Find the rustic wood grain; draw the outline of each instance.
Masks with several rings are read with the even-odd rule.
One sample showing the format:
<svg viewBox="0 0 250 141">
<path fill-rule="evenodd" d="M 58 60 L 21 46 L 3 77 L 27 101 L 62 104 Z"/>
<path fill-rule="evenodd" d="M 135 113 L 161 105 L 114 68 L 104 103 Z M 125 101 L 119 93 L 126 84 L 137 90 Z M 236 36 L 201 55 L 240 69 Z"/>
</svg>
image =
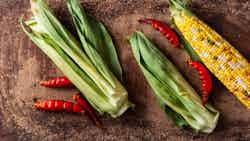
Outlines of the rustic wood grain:
<svg viewBox="0 0 250 141">
<path fill-rule="evenodd" d="M 176 49 L 169 47 L 169 43 L 157 32 L 148 26 L 138 24 L 137 19 L 141 17 L 152 17 L 170 22 L 167 0 L 83 0 L 82 3 L 87 10 L 106 24 L 114 39 L 124 71 L 125 85 L 129 92 L 130 100 L 136 104 L 136 109 L 127 111 L 120 119 L 112 119 L 108 117 L 103 117 L 102 120 L 107 129 L 103 130 L 96 128 L 85 116 L 77 115 L 40 112 L 32 109 L 33 98 L 53 98 L 70 99 L 70 96 L 77 90 L 67 90 L 49 89 L 43 88 L 38 85 L 39 80 L 59 75 L 60 73 L 44 54 L 36 47 L 30 41 L 21 30 L 18 22 L 18 18 L 23 15 L 30 15 L 29 4 L 29 0 L 0 0 L 0 81 L 0 141 L 55 141 L 68 140 L 76 141 L 80 140 L 87 141 L 153 141 L 165 140 L 176 141 L 188 141 L 192 140 L 201 141 L 245 141 L 250 140 L 250 112 L 245 109 L 226 89 L 222 84 L 215 79 L 215 85 L 212 99 L 216 108 L 220 110 L 221 114 L 220 120 L 216 129 L 211 135 L 196 133 L 192 131 L 177 128 L 165 115 L 160 109 L 158 104 L 155 100 L 152 91 L 145 80 L 134 59 L 129 45 L 127 39 L 133 31 L 138 30 L 144 31 L 148 37 L 152 39 L 172 61 L 176 64 L 179 69 L 195 88 L 199 89 L 199 82 L 195 73 L 187 67 L 184 62 L 188 55 L 181 49 Z M 233 44 L 246 57 L 250 60 L 250 4 L 249 0 L 192 0 L 191 4 L 192 10 L 202 19 L 214 28 Z M 50 4 L 53 8 L 61 21 L 66 24 L 69 29 L 73 28 L 65 4 L 62 0 L 49 0 Z"/>
</svg>

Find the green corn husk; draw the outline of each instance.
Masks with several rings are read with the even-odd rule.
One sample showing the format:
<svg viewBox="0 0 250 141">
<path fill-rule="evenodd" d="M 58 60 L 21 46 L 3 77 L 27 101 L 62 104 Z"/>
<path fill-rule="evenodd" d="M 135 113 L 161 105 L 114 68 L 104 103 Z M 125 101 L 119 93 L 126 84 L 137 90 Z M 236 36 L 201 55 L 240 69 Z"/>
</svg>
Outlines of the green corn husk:
<svg viewBox="0 0 250 141">
<path fill-rule="evenodd" d="M 188 125 L 195 130 L 207 133 L 211 133 L 216 126 L 219 116 L 219 112 L 209 105 L 203 106 L 200 98 L 195 91 L 186 81 L 171 62 L 140 32 L 135 32 L 130 39 L 132 50 L 138 64 L 143 72 L 145 77 L 159 100 L 159 101 L 166 112 L 178 125 L 183 126 Z"/>
<path fill-rule="evenodd" d="M 82 44 L 86 53 L 95 66 L 98 67 L 98 64 L 94 63 L 96 62 L 96 58 L 92 58 L 92 50 L 96 50 L 106 62 L 117 77 L 121 79 L 122 77 L 122 71 L 114 45 L 110 36 L 108 32 L 103 24 L 92 17 L 92 16 L 88 15 L 80 4 L 79 0 L 67 0 L 67 5 L 73 19 L 74 24 L 76 28 Z M 91 48 L 88 47 L 88 44 L 90 44 Z"/>
<path fill-rule="evenodd" d="M 133 105 L 128 101 L 128 97 L 127 92 L 121 84 L 116 78 L 110 70 L 108 66 L 103 59 L 91 44 L 83 44 L 85 45 L 84 49 L 89 47 L 91 54 L 87 53 L 87 55 L 83 49 L 83 48 L 64 26 L 59 22 L 45 2 L 42 0 L 31 0 L 31 9 L 34 16 L 24 23 L 31 29 L 30 33 L 21 21 L 22 27 L 25 32 L 36 45 L 43 51 L 72 82 L 82 93 L 85 97 L 95 109 L 101 113 L 108 113 L 113 117 L 117 117 L 124 113 L 127 109 Z M 112 42 L 111 40 L 106 42 Z M 102 49 L 105 50 L 106 48 Z"/>
</svg>

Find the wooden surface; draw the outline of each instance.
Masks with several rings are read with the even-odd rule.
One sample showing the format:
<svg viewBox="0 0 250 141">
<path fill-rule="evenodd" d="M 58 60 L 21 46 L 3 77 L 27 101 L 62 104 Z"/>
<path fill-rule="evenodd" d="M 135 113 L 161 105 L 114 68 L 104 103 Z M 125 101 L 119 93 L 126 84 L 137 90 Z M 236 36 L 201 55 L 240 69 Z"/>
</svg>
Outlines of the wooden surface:
<svg viewBox="0 0 250 141">
<path fill-rule="evenodd" d="M 201 141 L 245 141 L 250 140 L 250 114 L 222 84 L 215 79 L 213 95 L 212 100 L 216 108 L 222 113 L 216 130 L 211 135 L 196 133 L 189 130 L 184 130 L 177 128 L 161 110 L 153 95 L 152 91 L 146 82 L 134 59 L 129 45 L 127 39 L 133 31 L 138 30 L 144 31 L 148 37 L 152 39 L 162 50 L 177 66 L 182 73 L 197 90 L 199 89 L 199 82 L 194 71 L 189 68 L 184 62 L 188 55 L 181 49 L 175 49 L 169 46 L 169 43 L 157 32 L 150 27 L 145 25 L 140 25 L 136 20 L 141 17 L 152 17 L 169 22 L 169 18 L 168 3 L 164 0 L 86 0 L 82 1 L 86 9 L 106 24 L 114 39 L 124 71 L 125 85 L 129 92 L 129 99 L 136 104 L 136 109 L 127 111 L 120 119 L 112 119 L 108 117 L 103 117 L 102 120 L 107 130 L 102 130 L 97 128 L 84 116 L 68 114 L 53 113 L 49 113 L 37 111 L 32 108 L 33 98 L 40 98 L 44 99 L 51 98 L 70 99 L 70 96 L 77 90 L 61 90 L 41 88 L 38 84 L 40 80 L 60 75 L 60 73 L 44 54 L 36 47 L 30 41 L 20 29 L 18 22 L 18 18 L 23 15 L 30 15 L 29 4 L 29 0 L 0 0 L 0 100 L 0 141 L 38 141 L 42 140 L 47 141 L 56 141 L 69 140 L 76 141 L 80 140 L 87 141 L 157 141 L 161 140 L 180 141 L 188 141 L 192 140 Z M 215 29 L 234 45 L 246 57 L 250 60 L 250 0 L 193 0 L 191 3 L 191 8 L 201 19 L 205 21 Z M 69 29 L 72 29 L 70 19 L 65 4 L 60 0 L 50 0 L 49 2 L 62 22 L 66 24 Z"/>
</svg>

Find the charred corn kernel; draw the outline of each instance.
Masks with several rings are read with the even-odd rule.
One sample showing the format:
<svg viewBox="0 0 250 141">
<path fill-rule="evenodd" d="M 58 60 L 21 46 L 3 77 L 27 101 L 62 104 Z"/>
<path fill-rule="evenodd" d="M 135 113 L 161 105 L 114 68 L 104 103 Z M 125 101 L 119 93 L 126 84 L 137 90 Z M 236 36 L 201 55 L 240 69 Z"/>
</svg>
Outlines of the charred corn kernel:
<svg viewBox="0 0 250 141">
<path fill-rule="evenodd" d="M 250 65 L 248 61 L 229 43 L 225 40 L 216 32 L 203 22 L 191 13 L 185 9 L 185 7 L 181 4 L 180 0 L 170 0 L 171 4 L 175 5 L 175 8 L 171 7 L 171 10 L 173 17 L 174 22 L 179 31 L 183 34 L 184 38 L 188 41 L 195 51 L 200 57 L 203 62 L 212 73 L 233 93 L 249 110 L 250 108 Z"/>
</svg>

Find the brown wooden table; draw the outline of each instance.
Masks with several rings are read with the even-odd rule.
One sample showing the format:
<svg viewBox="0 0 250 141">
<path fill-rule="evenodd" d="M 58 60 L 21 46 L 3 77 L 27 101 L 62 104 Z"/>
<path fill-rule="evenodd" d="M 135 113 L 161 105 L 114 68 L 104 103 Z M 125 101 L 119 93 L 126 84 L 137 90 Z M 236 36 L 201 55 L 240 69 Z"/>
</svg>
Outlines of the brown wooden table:
<svg viewBox="0 0 250 141">
<path fill-rule="evenodd" d="M 33 98 L 40 98 L 44 99 L 51 98 L 70 99 L 70 97 L 76 90 L 70 90 L 48 89 L 38 86 L 40 80 L 60 75 L 60 73 L 45 55 L 36 47 L 31 42 L 21 30 L 17 20 L 21 16 L 30 14 L 29 0 L 0 0 L 0 7 L 0 103 L 0 141 L 38 141 L 42 140 L 47 141 L 56 141 L 69 140 L 76 141 L 80 140 L 89 141 L 157 141 L 161 140 L 178 141 L 187 141 L 192 140 L 203 141 L 207 140 L 212 141 L 245 141 L 250 140 L 250 112 L 245 109 L 236 99 L 218 80 L 214 79 L 214 89 L 212 99 L 216 108 L 221 112 L 220 120 L 215 131 L 210 135 L 198 133 L 188 130 L 178 129 L 160 109 L 153 95 L 152 91 L 145 80 L 133 57 L 127 38 L 134 30 L 141 30 L 159 46 L 162 50 L 177 66 L 182 73 L 197 90 L 199 89 L 199 81 L 196 73 L 185 64 L 185 60 L 189 56 L 181 49 L 172 48 L 164 37 L 149 26 L 138 24 L 137 19 L 141 17 L 152 17 L 169 22 L 170 19 L 167 0 L 88 0 L 82 1 L 87 11 L 91 13 L 106 24 L 110 31 L 115 42 L 124 71 L 124 83 L 128 90 L 130 100 L 136 104 L 136 108 L 127 112 L 121 117 L 117 119 L 112 119 L 108 117 L 103 117 L 102 120 L 106 129 L 102 130 L 95 127 L 85 116 L 61 113 L 50 113 L 37 111 L 32 108 Z M 236 47 L 246 57 L 250 60 L 250 0 L 193 0 L 191 3 L 191 8 L 199 17 L 205 21 L 215 29 Z M 66 24 L 69 29 L 73 28 L 65 4 L 60 0 L 50 0 L 49 2 L 62 22 Z"/>
</svg>

